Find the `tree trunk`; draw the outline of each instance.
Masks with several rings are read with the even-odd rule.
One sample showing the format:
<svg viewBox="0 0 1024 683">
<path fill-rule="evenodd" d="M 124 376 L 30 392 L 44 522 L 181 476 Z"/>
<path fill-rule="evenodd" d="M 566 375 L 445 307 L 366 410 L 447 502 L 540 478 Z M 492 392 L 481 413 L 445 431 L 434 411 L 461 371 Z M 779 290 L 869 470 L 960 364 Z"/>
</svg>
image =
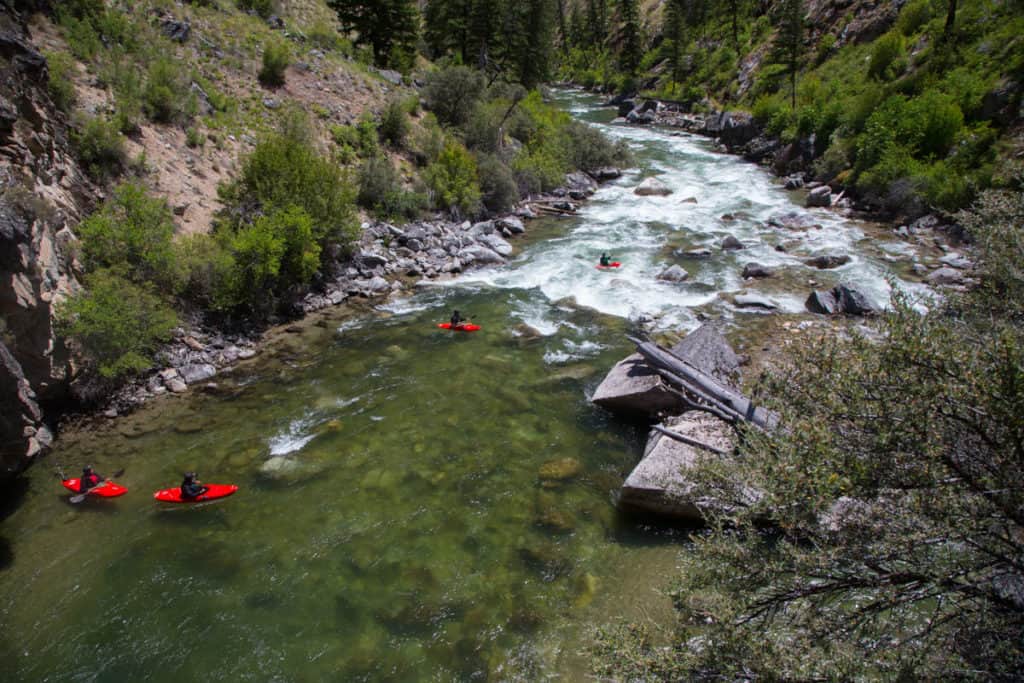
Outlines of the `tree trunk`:
<svg viewBox="0 0 1024 683">
<path fill-rule="evenodd" d="M 957 6 L 957 0 L 948 0 L 946 21 L 944 27 L 943 40 L 948 41 L 952 40 L 954 34 Z"/>
</svg>

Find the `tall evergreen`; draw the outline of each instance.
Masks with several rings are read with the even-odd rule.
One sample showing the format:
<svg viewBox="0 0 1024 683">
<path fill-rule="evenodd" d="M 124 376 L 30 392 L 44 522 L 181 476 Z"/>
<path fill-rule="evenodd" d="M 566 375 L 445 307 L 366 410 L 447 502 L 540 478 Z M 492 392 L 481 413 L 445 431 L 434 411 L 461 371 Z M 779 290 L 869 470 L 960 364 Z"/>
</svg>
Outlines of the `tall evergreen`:
<svg viewBox="0 0 1024 683">
<path fill-rule="evenodd" d="M 777 33 L 773 49 L 775 61 L 785 66 L 786 71 L 789 75 L 791 94 L 791 106 L 796 109 L 796 79 L 804 49 L 803 41 L 804 37 L 805 9 L 803 0 L 782 0 L 778 6 L 777 17 Z"/>
<path fill-rule="evenodd" d="M 640 22 L 638 0 L 618 0 L 619 30 L 619 58 L 622 69 L 630 74 L 635 73 L 643 54 L 641 28 Z"/>
<path fill-rule="evenodd" d="M 607 0 L 587 0 L 587 16 L 591 45 L 598 48 L 604 45 L 607 38 L 608 31 L 607 8 Z"/>
<path fill-rule="evenodd" d="M 680 78 L 682 66 L 682 51 L 685 39 L 686 23 L 686 0 L 668 0 L 665 9 L 665 16 L 663 24 L 663 36 L 664 54 L 667 58 L 669 69 L 669 73 L 673 91 Z"/>
<path fill-rule="evenodd" d="M 328 5 L 336 11 L 344 31 L 357 33 L 356 43 L 369 45 L 372 49 L 375 63 L 382 66 L 391 66 L 405 70 L 410 67 L 415 56 L 416 46 L 419 33 L 420 18 L 415 0 L 328 0 Z"/>
</svg>

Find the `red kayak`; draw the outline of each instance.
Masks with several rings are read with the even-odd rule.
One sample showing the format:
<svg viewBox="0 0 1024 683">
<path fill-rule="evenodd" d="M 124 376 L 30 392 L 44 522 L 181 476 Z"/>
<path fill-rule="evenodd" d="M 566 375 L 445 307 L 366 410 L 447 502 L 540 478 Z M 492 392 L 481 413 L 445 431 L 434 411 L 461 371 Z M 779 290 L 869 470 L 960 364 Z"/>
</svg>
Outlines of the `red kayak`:
<svg viewBox="0 0 1024 683">
<path fill-rule="evenodd" d="M 182 498 L 180 487 L 162 490 L 155 493 L 154 498 L 159 501 L 165 502 L 182 503 L 190 503 L 210 501 L 229 496 L 236 492 L 240 488 L 236 485 L 212 484 L 202 484 L 209 490 L 195 498 Z"/>
<path fill-rule="evenodd" d="M 461 324 L 454 328 L 454 331 L 473 332 L 480 330 L 481 327 L 474 324 L 469 323 L 465 324 Z M 441 323 L 437 326 L 442 329 L 452 330 L 451 323 Z"/>
<path fill-rule="evenodd" d="M 599 264 L 595 267 L 600 270 L 605 270 L 609 269 L 618 268 L 621 266 L 621 263 L 616 261 L 617 262 L 612 262 L 606 266 Z"/>
<path fill-rule="evenodd" d="M 107 481 L 88 490 L 88 494 L 104 498 L 111 498 L 120 496 L 126 494 L 128 489 L 111 481 Z M 80 494 L 79 485 L 79 481 L 78 477 L 61 481 L 64 487 L 76 494 Z"/>
</svg>

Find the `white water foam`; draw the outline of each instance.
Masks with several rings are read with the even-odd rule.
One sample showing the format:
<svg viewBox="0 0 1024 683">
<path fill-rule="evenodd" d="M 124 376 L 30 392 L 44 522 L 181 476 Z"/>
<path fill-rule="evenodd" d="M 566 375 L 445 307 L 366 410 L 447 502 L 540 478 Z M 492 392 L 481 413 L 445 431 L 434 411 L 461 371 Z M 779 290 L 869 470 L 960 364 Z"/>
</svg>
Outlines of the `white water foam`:
<svg viewBox="0 0 1024 683">
<path fill-rule="evenodd" d="M 307 416 L 291 421 L 287 431 L 270 438 L 268 443 L 270 456 L 279 456 L 298 451 L 305 447 L 317 434 L 309 432 L 315 422 L 312 414 Z"/>
</svg>

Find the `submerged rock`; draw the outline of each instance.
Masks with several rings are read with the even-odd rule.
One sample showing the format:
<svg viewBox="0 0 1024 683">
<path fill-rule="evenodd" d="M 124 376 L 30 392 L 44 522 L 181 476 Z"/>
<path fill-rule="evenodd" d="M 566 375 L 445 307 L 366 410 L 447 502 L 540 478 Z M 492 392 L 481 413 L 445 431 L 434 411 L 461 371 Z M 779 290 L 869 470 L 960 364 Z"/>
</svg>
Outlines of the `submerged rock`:
<svg viewBox="0 0 1024 683">
<path fill-rule="evenodd" d="M 745 248 L 742 242 L 732 235 L 727 235 L 723 240 L 721 247 L 724 250 L 741 250 Z"/>
<path fill-rule="evenodd" d="M 742 308 L 758 308 L 766 310 L 775 310 L 779 307 L 776 304 L 765 297 L 754 294 L 738 294 L 734 296 L 734 304 Z"/>
<path fill-rule="evenodd" d="M 577 477 L 583 470 L 583 464 L 578 460 L 571 457 L 566 457 L 559 459 L 546 462 L 539 468 L 538 477 L 544 481 L 566 481 Z"/>
</svg>

